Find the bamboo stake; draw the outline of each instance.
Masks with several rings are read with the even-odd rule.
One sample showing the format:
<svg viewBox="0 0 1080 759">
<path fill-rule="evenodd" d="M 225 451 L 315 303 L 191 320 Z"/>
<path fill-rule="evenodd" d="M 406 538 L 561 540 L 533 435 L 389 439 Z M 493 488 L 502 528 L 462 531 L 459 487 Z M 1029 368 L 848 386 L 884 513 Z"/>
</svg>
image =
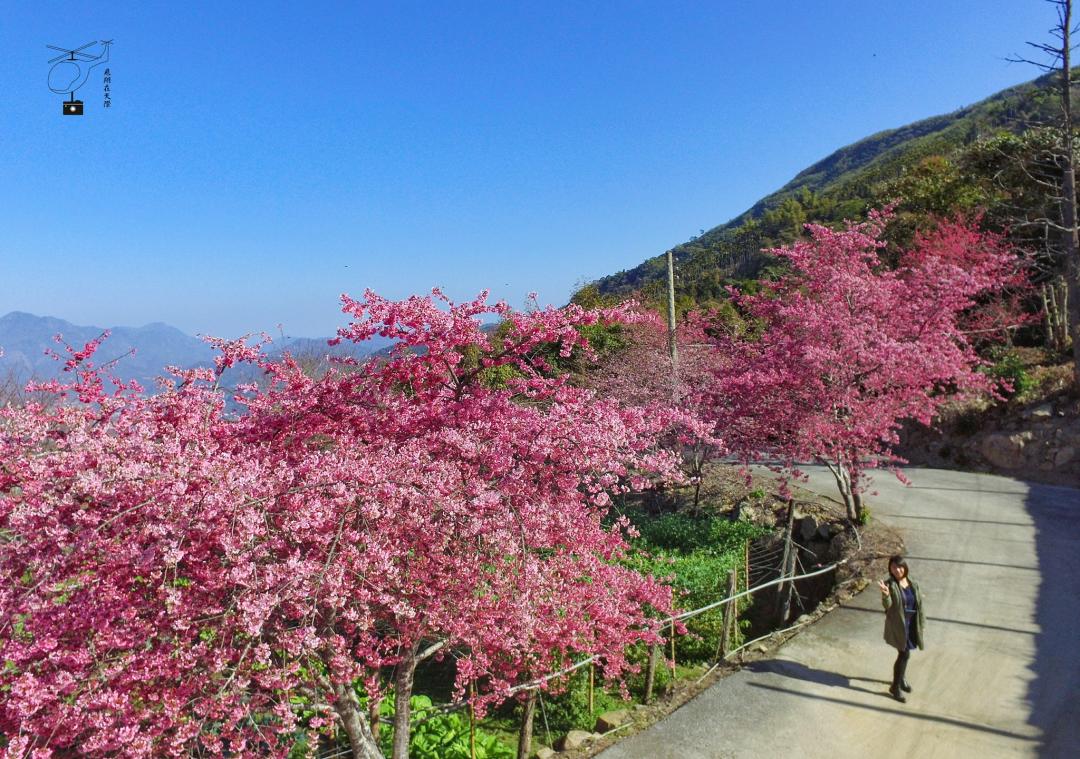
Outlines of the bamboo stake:
<svg viewBox="0 0 1080 759">
<path fill-rule="evenodd" d="M 470 733 L 470 759 L 476 759 L 476 740 L 475 711 L 474 704 L 470 700 L 469 709 Z M 472 699 L 475 699 L 475 684 L 471 682 L 470 689 Z"/>
<path fill-rule="evenodd" d="M 589 705 L 590 717 L 594 712 L 594 680 L 595 666 L 590 663 L 589 670 L 589 689 L 588 693 L 589 699 Z"/>
<path fill-rule="evenodd" d="M 738 627 L 738 602 L 733 599 L 729 604 L 732 608 L 732 642 L 736 642 L 739 636 Z M 736 576 L 735 584 L 732 591 L 732 595 L 738 595 L 738 581 Z M 749 590 L 749 576 L 747 575 L 746 583 Z"/>
<path fill-rule="evenodd" d="M 671 651 L 671 681 L 669 690 L 674 691 L 676 675 L 675 639 L 676 634 L 675 619 L 672 617 L 671 624 L 671 631 L 670 635 L 671 639 L 670 647 Z"/>
<path fill-rule="evenodd" d="M 750 585 L 750 569 L 749 548 L 750 540 L 746 539 L 744 542 L 744 555 L 745 577 L 746 588 L 749 589 Z"/>
<path fill-rule="evenodd" d="M 794 499 L 788 499 L 788 508 L 786 532 L 783 555 L 780 570 L 782 579 L 786 579 L 788 572 L 788 564 L 792 549 L 792 543 L 794 519 Z M 778 625 L 782 627 L 785 620 L 782 616 L 785 612 L 783 597 L 785 583 L 781 582 L 779 586 L 776 604 L 776 613 L 778 620 Z"/>
</svg>

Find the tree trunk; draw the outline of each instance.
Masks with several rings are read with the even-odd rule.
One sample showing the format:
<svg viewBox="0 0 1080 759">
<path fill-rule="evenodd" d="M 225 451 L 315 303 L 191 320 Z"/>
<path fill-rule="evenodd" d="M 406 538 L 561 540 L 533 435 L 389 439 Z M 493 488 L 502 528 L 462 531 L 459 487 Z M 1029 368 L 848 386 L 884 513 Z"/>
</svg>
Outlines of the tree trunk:
<svg viewBox="0 0 1080 759">
<path fill-rule="evenodd" d="M 1046 315 L 1047 347 L 1056 354 L 1063 354 L 1069 349 L 1069 329 L 1070 319 L 1068 313 L 1068 284 L 1064 277 L 1057 277 L 1052 282 L 1044 283 L 1042 295 L 1044 308 Z"/>
<path fill-rule="evenodd" d="M 1067 286 L 1065 296 L 1067 303 L 1063 311 L 1065 315 L 1065 322 L 1063 332 L 1067 337 L 1062 348 L 1067 347 L 1067 342 L 1071 340 L 1074 366 L 1074 382 L 1076 388 L 1080 388 L 1080 253 L 1075 248 L 1068 263 Z M 1077 236 L 1074 229 L 1073 237 Z"/>
<path fill-rule="evenodd" d="M 849 472 L 846 467 L 838 460 L 834 466 L 829 467 L 833 474 L 843 501 L 845 506 L 846 514 L 848 521 L 857 522 L 859 517 L 853 498 Z"/>
<path fill-rule="evenodd" d="M 379 698 L 369 697 L 368 708 L 368 720 L 373 738 L 378 740 L 380 729 L 380 709 L 382 701 L 381 695 Z"/>
<path fill-rule="evenodd" d="M 532 741 L 535 710 L 537 699 L 537 691 L 533 690 L 528 692 L 528 697 L 524 703 L 522 721 L 519 733 L 519 739 L 517 755 L 517 759 L 528 759 L 530 753 Z"/>
<path fill-rule="evenodd" d="M 1067 297 L 1068 330 L 1072 343 L 1075 387 L 1080 388 L 1080 242 L 1078 238 L 1075 175 L 1073 156 L 1073 127 L 1071 107 L 1071 17 L 1072 5 L 1071 0 L 1066 0 L 1061 4 L 1062 60 L 1062 84 L 1061 93 L 1064 117 L 1063 131 L 1064 163 L 1062 195 L 1062 209 L 1065 238 Z"/>
<path fill-rule="evenodd" d="M 1058 352 L 1063 353 L 1067 350 L 1069 343 L 1069 325 L 1070 323 L 1068 311 L 1068 290 L 1067 283 L 1062 280 L 1060 288 L 1061 291 L 1057 322 L 1058 330 Z"/>
<path fill-rule="evenodd" d="M 380 750 L 365 718 L 354 690 L 349 683 L 339 683 L 334 685 L 335 701 L 334 707 L 343 728 L 348 736 L 354 759 L 385 759 Z"/>
<path fill-rule="evenodd" d="M 419 642 L 413 644 L 410 650 L 398 665 L 395 674 L 395 712 L 393 724 L 394 729 L 392 749 L 392 759 L 409 759 L 410 727 L 411 710 L 410 705 L 415 671 L 418 661 Z"/>
<path fill-rule="evenodd" d="M 852 497 L 853 508 L 855 516 L 855 521 L 861 524 L 865 518 L 865 510 L 861 493 L 853 490 Z"/>
<path fill-rule="evenodd" d="M 1056 354 L 1061 352 L 1061 343 L 1059 331 L 1059 315 L 1056 296 L 1056 281 L 1043 282 L 1041 294 L 1045 317 L 1045 339 L 1047 349 Z"/>
</svg>

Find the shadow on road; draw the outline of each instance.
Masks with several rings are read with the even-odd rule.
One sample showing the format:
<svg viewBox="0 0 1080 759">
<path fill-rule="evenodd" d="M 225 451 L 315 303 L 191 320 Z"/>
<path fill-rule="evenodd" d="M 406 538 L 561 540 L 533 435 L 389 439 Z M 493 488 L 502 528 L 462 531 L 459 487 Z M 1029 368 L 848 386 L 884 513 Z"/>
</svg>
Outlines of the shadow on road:
<svg viewBox="0 0 1080 759">
<path fill-rule="evenodd" d="M 1031 707 L 1029 722 L 1041 730 L 1044 740 L 1041 753 L 1045 756 L 1075 756 L 1080 740 L 1080 660 L 1077 653 L 1079 613 L 1075 596 L 1080 580 L 1080 490 L 1052 486 L 1031 484 L 1025 506 L 1034 521 L 1037 559 L 1040 573 L 1040 584 L 1036 605 L 1035 660 L 1032 667 L 1035 678 L 1029 683 L 1026 699 Z"/>
<path fill-rule="evenodd" d="M 990 493 L 994 494 L 1015 495 L 1024 495 L 1028 492 L 1025 490 L 995 490 L 984 488 L 969 488 L 930 486 L 921 486 L 912 484 L 908 486 L 909 489 L 916 490 L 929 490 L 940 491 L 963 492 L 986 494 Z"/>
<path fill-rule="evenodd" d="M 942 716 L 920 713 L 906 708 L 890 708 L 874 706 L 858 702 L 802 692 L 756 682 L 749 682 L 750 687 L 765 689 L 798 697 L 821 700 L 844 705 L 845 706 L 915 719 L 940 723 L 956 727 L 998 735 L 1027 742 L 1035 741 L 1036 739 L 1009 731 L 967 721 Z"/>
<path fill-rule="evenodd" d="M 962 564 L 993 567 L 1038 572 L 1040 568 L 1036 567 L 1000 563 L 943 558 L 909 555 L 905 556 L 910 561 L 923 561 L 938 562 Z"/>
<path fill-rule="evenodd" d="M 868 678 L 850 677 L 838 673 L 812 668 L 798 662 L 779 659 L 773 659 L 754 662 L 744 666 L 744 669 L 759 673 L 767 672 L 832 687 L 841 687 L 866 693 L 888 695 L 884 690 L 873 690 L 853 685 L 852 681 L 889 685 L 888 681 Z"/>
<path fill-rule="evenodd" d="M 1032 526 L 1029 522 L 1014 522 L 946 517 L 919 515 L 895 514 L 881 514 L 880 517 L 891 519 L 907 519 L 956 522 L 983 524 L 989 524 L 1003 526 L 1013 526 L 1029 528 Z"/>
<path fill-rule="evenodd" d="M 994 630 L 1006 633 L 1021 635 L 1039 635 L 1036 631 L 1001 626 L 984 623 L 951 619 L 927 615 L 925 619 L 931 621 L 941 623 L 959 625 Z M 881 616 L 880 610 L 853 606 L 841 606 L 840 611 L 851 611 L 869 613 Z"/>
</svg>

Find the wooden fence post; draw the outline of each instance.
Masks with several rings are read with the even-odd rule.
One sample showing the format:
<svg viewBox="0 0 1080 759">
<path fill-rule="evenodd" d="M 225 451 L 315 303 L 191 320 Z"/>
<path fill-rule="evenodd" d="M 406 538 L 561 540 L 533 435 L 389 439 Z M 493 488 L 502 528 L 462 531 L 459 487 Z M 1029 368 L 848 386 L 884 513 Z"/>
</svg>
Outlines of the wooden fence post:
<svg viewBox="0 0 1080 759">
<path fill-rule="evenodd" d="M 788 580 L 784 585 L 784 591 L 781 595 L 780 625 L 783 626 L 786 622 L 790 611 L 791 599 L 794 587 L 794 581 Z M 788 565 L 786 568 L 786 575 L 790 577 L 794 577 L 796 573 L 795 569 L 796 565 L 797 553 L 793 550 L 788 559 Z"/>
<path fill-rule="evenodd" d="M 470 759 L 476 759 L 476 739 L 475 710 L 472 701 L 470 701 L 469 708 L 469 713 L 470 751 Z M 475 683 L 471 683 L 470 688 L 471 696 L 475 699 Z"/>
<path fill-rule="evenodd" d="M 784 590 L 787 583 L 783 581 L 787 576 L 787 570 L 792 547 L 794 516 L 794 498 L 789 498 L 788 503 L 787 526 L 782 561 L 780 569 L 782 581 L 778 585 L 777 591 L 776 614 L 778 620 L 777 624 L 781 627 L 786 619 L 786 611 L 784 601 Z"/>
<path fill-rule="evenodd" d="M 744 542 L 744 556 L 745 578 L 746 589 L 749 589 L 750 585 L 750 567 L 749 550 L 750 540 L 746 539 Z"/>
<path fill-rule="evenodd" d="M 675 649 L 676 627 L 674 616 L 671 620 L 670 642 L 671 658 L 671 680 L 668 688 L 669 692 L 674 692 L 676 676 L 676 662 Z"/>
<path fill-rule="evenodd" d="M 594 712 L 594 691 L 595 669 L 594 663 L 590 663 L 589 668 L 589 678 L 588 682 L 589 686 L 588 696 L 589 700 L 590 719 Z"/>
<path fill-rule="evenodd" d="M 650 649 L 647 665 L 645 685 L 644 703 L 647 704 L 651 702 L 655 683 L 655 677 L 658 661 L 661 655 L 661 649 L 659 644 L 654 644 Z"/>
<path fill-rule="evenodd" d="M 732 612 L 732 631 L 731 642 L 737 643 L 739 639 L 738 628 L 738 602 L 736 601 L 731 602 Z M 735 583 L 733 589 L 733 594 L 739 593 L 737 575 L 736 573 Z M 749 579 L 747 575 L 747 591 L 749 588 Z"/>
<path fill-rule="evenodd" d="M 731 628 L 734 608 L 737 603 L 734 601 L 730 601 L 724 606 L 723 613 L 722 629 L 715 658 L 718 662 L 724 659 L 729 648 L 730 641 L 729 632 Z M 730 570 L 728 574 L 727 593 L 727 597 L 731 597 L 735 595 L 737 586 L 737 570 Z"/>
</svg>

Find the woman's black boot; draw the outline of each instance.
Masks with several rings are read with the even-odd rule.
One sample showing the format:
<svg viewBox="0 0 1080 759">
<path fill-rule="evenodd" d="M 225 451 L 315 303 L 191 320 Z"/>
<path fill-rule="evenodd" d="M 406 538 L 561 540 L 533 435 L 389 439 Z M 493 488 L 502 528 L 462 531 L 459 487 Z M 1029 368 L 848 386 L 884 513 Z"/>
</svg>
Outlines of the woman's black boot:
<svg viewBox="0 0 1080 759">
<path fill-rule="evenodd" d="M 903 695 L 902 691 L 910 692 L 910 687 L 906 681 L 906 669 L 910 653 L 906 650 L 898 651 L 898 655 L 893 668 L 893 677 L 892 684 L 889 691 L 893 698 L 902 703 L 906 703 L 906 699 Z"/>
</svg>

